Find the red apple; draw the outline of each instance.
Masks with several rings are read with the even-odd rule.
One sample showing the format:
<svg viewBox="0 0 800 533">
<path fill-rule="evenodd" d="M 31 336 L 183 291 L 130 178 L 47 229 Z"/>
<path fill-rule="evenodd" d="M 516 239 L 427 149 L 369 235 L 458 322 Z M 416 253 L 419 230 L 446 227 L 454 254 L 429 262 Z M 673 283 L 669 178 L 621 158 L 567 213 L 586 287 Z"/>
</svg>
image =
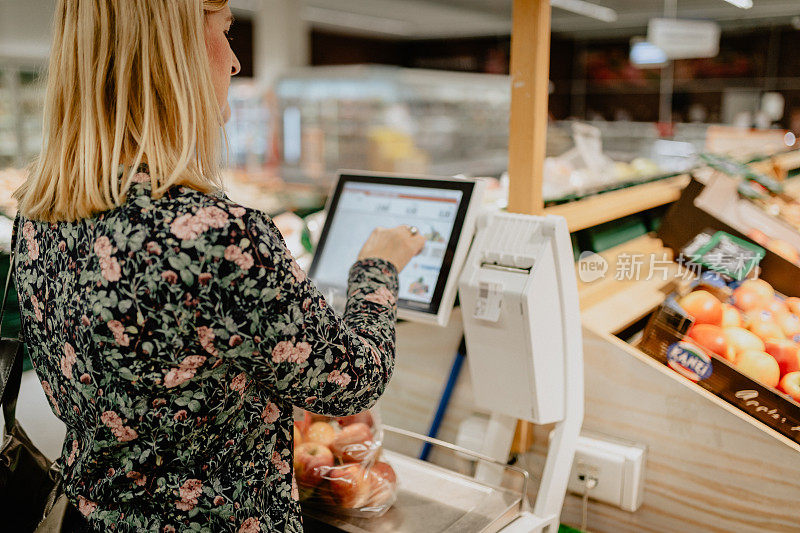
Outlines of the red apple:
<svg viewBox="0 0 800 533">
<path fill-rule="evenodd" d="M 353 424 L 346 426 L 336 435 L 331 445 L 331 449 L 336 457 L 345 463 L 363 461 L 367 458 L 374 452 L 376 447 L 373 441 L 373 434 L 369 427 L 363 423 L 358 422 Z"/>
<path fill-rule="evenodd" d="M 800 371 L 796 371 L 784 375 L 779 384 L 779 390 L 790 396 L 795 402 L 800 402 Z"/>
<path fill-rule="evenodd" d="M 371 507 L 384 507 L 392 502 L 396 491 L 396 474 L 389 464 L 382 462 L 375 462 L 371 467 L 369 472 L 371 487 L 370 496 L 368 504 Z"/>
<path fill-rule="evenodd" d="M 777 387 L 780 377 L 780 370 L 777 362 L 770 354 L 760 351 L 750 350 L 739 354 L 735 365 L 738 370 L 744 374 L 768 387 Z"/>
<path fill-rule="evenodd" d="M 733 291 L 733 301 L 735 306 L 745 312 L 760 308 L 769 303 L 769 300 L 763 297 L 756 291 L 751 288 L 741 286 Z"/>
<path fill-rule="evenodd" d="M 741 327 L 742 323 L 741 313 L 733 306 L 727 303 L 723 303 L 723 308 L 722 327 Z"/>
<path fill-rule="evenodd" d="M 759 314 L 755 319 L 750 321 L 748 325 L 748 329 L 764 341 L 772 339 L 781 339 L 785 338 L 782 328 L 771 318 L 767 318 Z"/>
<path fill-rule="evenodd" d="M 363 423 L 370 427 L 370 428 L 374 426 L 374 421 L 371 412 L 367 410 L 350 416 L 342 417 L 336 419 L 338 423 L 342 426 L 348 426 L 355 423 Z"/>
<path fill-rule="evenodd" d="M 295 447 L 303 443 L 303 437 L 302 433 L 299 428 L 295 425 L 293 428 L 293 439 L 294 445 Z"/>
<path fill-rule="evenodd" d="M 312 423 L 306 432 L 304 437 L 306 442 L 314 442 L 329 446 L 332 444 L 336 434 L 334 427 L 330 423 L 321 421 Z"/>
<path fill-rule="evenodd" d="M 793 372 L 800 371 L 800 346 L 794 342 L 784 339 L 778 340 L 770 340 L 765 343 L 766 352 L 772 356 L 778 363 L 781 375 Z"/>
<path fill-rule="evenodd" d="M 748 279 L 741 284 L 738 288 L 744 288 L 755 291 L 757 293 L 765 300 L 770 299 L 775 296 L 775 292 L 773 288 L 769 283 L 762 279 Z"/>
<path fill-rule="evenodd" d="M 735 350 L 728 345 L 722 328 L 709 324 L 694 324 L 686 334 L 704 348 L 732 362 L 735 361 Z"/>
<path fill-rule="evenodd" d="M 749 350 L 762 351 L 765 349 L 764 342 L 757 336 L 744 328 L 734 327 L 723 328 L 724 335 L 729 347 L 733 348 L 737 358 L 741 353 Z"/>
<path fill-rule="evenodd" d="M 694 318 L 696 324 L 706 324 L 721 325 L 723 310 L 722 304 L 717 298 L 707 291 L 703 290 L 697 290 L 681 298 L 678 303 L 686 312 Z"/>
<path fill-rule="evenodd" d="M 326 476 L 327 481 L 325 495 L 334 506 L 347 509 L 355 509 L 363 507 L 368 503 L 372 486 L 368 470 L 363 468 L 359 463 L 344 465 L 330 469 Z"/>
<path fill-rule="evenodd" d="M 294 457 L 293 461 L 295 477 L 298 483 L 306 487 L 315 487 L 319 485 L 323 478 L 334 463 L 334 458 L 332 452 L 324 445 L 314 442 L 305 442 L 294 448 Z"/>
<path fill-rule="evenodd" d="M 785 300 L 785 302 L 791 312 L 795 315 L 800 316 L 800 298 L 794 297 L 790 297 Z"/>
</svg>

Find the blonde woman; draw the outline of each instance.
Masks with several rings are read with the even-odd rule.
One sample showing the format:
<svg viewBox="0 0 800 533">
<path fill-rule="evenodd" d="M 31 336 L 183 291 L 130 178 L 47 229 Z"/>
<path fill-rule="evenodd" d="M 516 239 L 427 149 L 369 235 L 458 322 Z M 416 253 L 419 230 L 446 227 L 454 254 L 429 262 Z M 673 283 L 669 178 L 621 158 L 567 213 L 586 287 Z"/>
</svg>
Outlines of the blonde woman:
<svg viewBox="0 0 800 533">
<path fill-rule="evenodd" d="M 337 316 L 291 257 L 277 229 L 266 215 L 234 204 L 219 193 L 220 125 L 228 118 L 227 88 L 240 66 L 226 39 L 233 19 L 226 0 L 59 0 L 56 10 L 53 52 L 49 66 L 44 147 L 25 184 L 16 194 L 19 204 L 16 277 L 25 337 L 37 373 L 54 412 L 68 427 L 59 464 L 68 496 L 82 517 L 76 531 L 302 531 L 292 470 L 292 405 L 327 415 L 349 415 L 372 406 L 383 391 L 393 371 L 397 273 L 422 247 L 425 241 L 405 227 L 373 232 L 351 270 L 347 312 Z"/>
</svg>

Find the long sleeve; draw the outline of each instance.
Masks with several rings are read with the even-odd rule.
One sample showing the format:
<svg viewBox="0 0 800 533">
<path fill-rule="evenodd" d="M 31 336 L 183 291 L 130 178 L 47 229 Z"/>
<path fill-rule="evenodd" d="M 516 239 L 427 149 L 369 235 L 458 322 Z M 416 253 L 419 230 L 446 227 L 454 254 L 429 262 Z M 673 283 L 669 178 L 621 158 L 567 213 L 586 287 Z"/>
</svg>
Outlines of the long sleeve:
<svg viewBox="0 0 800 533">
<path fill-rule="evenodd" d="M 371 407 L 382 394 L 391 376 L 394 367 L 396 304 L 398 285 L 397 271 L 391 263 L 377 259 L 359 261 L 350 269 L 347 306 L 343 316 L 338 316 L 290 255 L 278 230 L 269 218 L 255 211 L 249 211 L 239 220 L 243 235 L 238 244 L 227 246 L 219 266 L 220 299 L 229 349 L 224 356 L 278 399 L 313 412 L 334 416 L 348 415 Z"/>
</svg>

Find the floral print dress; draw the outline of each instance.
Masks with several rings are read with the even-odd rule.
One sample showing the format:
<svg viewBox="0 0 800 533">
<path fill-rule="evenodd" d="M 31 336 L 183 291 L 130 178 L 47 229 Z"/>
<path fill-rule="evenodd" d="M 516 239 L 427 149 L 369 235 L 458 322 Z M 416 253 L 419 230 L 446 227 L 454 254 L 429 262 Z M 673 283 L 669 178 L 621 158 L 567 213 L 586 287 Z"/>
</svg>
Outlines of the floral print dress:
<svg viewBox="0 0 800 533">
<path fill-rule="evenodd" d="M 292 258 L 277 228 L 267 216 L 216 196 L 177 186 L 160 199 L 151 199 L 149 176 L 142 168 L 124 205 L 94 217 L 71 223 L 48 224 L 20 218 L 18 225 L 16 281 L 19 293 L 23 332 L 37 373 L 55 414 L 67 425 L 67 435 L 59 462 L 68 496 L 95 531 L 192 531 L 217 532 L 302 531 L 292 464 L 292 406 L 331 416 L 350 415 L 373 406 L 386 387 L 394 366 L 397 272 L 392 264 L 381 260 L 358 261 L 350 271 L 347 307 L 343 316 L 337 316 Z"/>
</svg>

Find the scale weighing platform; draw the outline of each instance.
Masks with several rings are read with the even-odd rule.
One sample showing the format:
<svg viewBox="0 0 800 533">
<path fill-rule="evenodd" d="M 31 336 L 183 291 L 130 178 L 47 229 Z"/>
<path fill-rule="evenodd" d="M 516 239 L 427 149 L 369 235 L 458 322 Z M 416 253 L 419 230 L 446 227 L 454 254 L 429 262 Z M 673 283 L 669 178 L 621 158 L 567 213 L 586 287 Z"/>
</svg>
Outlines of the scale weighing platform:
<svg viewBox="0 0 800 533">
<path fill-rule="evenodd" d="M 417 226 L 428 241 L 421 253 L 401 273 L 397 316 L 409 320 L 446 325 L 457 291 L 461 302 L 468 368 L 472 376 L 475 410 L 491 414 L 481 450 L 475 451 L 397 428 L 384 426 L 385 431 L 433 445 L 477 461 L 475 477 L 470 477 L 385 449 L 382 455 L 398 474 L 398 500 L 381 518 L 359 519 L 323 514 L 310 508 L 304 509 L 307 531 L 347 531 L 355 533 L 412 532 L 496 532 L 511 533 L 556 532 L 583 417 L 583 367 L 581 327 L 572 246 L 565 219 L 556 216 L 540 217 L 496 212 L 479 216 L 483 183 L 475 180 L 342 172 L 329 202 L 326 221 L 309 274 L 334 308 L 343 308 L 349 266 L 374 227 Z M 506 464 L 518 419 L 537 424 L 554 424 L 534 506 L 528 503 L 529 472 Z"/>
<path fill-rule="evenodd" d="M 396 503 L 382 516 L 377 518 L 358 518 L 324 515 L 312 509 L 305 510 L 304 522 L 307 532 L 347 531 L 352 533 L 429 532 L 488 532 L 499 531 L 520 516 L 525 510 L 523 492 L 527 487 L 528 474 L 522 469 L 500 465 L 508 470 L 518 486 L 517 490 L 489 485 L 466 476 L 415 458 L 385 450 L 381 459 L 390 463 L 396 472 L 398 480 L 398 491 Z M 426 441 L 456 453 L 464 454 L 481 461 L 496 462 L 464 449 L 395 428 L 384 426 L 384 430 L 391 433 L 396 432 Z"/>
</svg>

